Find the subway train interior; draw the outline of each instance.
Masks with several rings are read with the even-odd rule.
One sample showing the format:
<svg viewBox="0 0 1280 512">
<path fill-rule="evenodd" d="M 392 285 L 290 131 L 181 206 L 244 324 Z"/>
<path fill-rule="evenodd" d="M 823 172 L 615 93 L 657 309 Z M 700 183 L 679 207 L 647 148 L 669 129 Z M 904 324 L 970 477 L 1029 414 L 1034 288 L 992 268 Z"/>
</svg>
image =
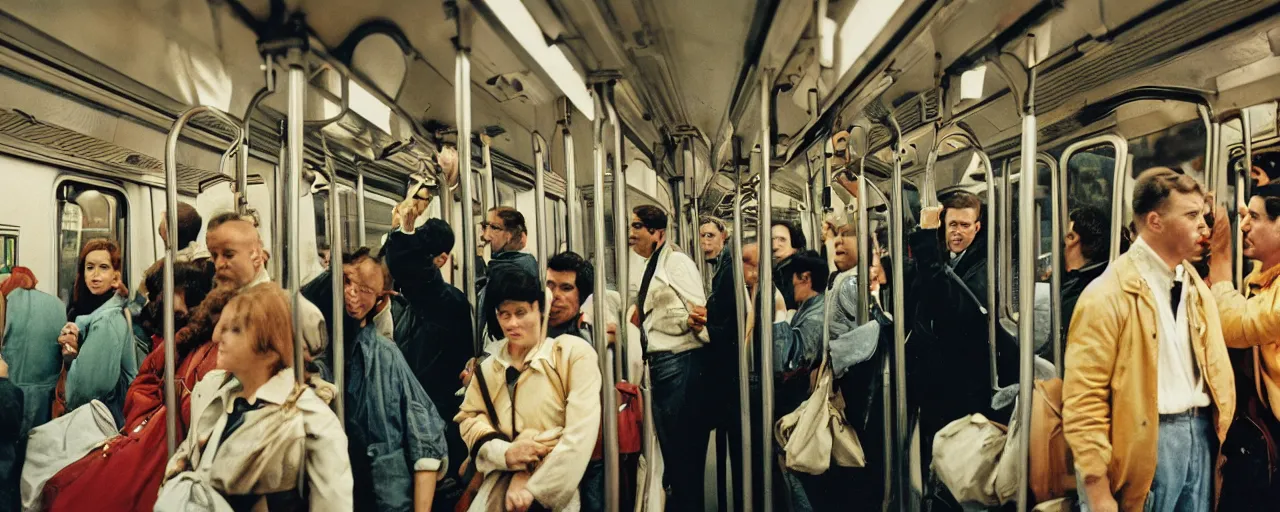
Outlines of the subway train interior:
<svg viewBox="0 0 1280 512">
<path fill-rule="evenodd" d="M 1271 371 L 1280 376 L 1280 302 L 1244 302 L 1268 260 L 1256 227 L 1276 220 L 1249 207 L 1280 174 L 1280 0 L 0 0 L 0 292 L 0 510 L 264 510 L 277 508 L 268 473 L 226 473 L 216 458 L 191 453 L 235 446 L 236 430 L 258 428 L 231 401 L 205 432 L 207 389 L 278 406 L 245 390 L 228 316 L 196 304 L 183 250 L 203 249 L 204 301 L 225 300 L 266 358 L 266 326 L 251 325 L 249 284 L 229 278 L 240 263 L 276 282 L 289 306 L 292 348 L 275 356 L 297 392 L 280 409 L 331 416 L 350 458 L 309 427 L 271 458 L 307 454 L 284 489 L 312 510 L 1139 510 L 1280 510 L 1280 449 L 1280 421 L 1267 401 Z M 1077 282 L 1082 271 L 1123 272 L 1134 248 L 1159 246 L 1144 202 L 1154 167 L 1203 206 L 1192 226 L 1209 263 L 1229 261 L 1228 273 L 1189 277 L 1188 309 L 1221 311 L 1192 318 L 1188 361 L 1209 427 L 1204 489 L 1167 496 L 1166 405 L 1154 372 L 1165 371 L 1164 331 L 1131 366 L 1114 359 L 1137 352 L 1103 328 L 1156 330 L 1155 322 Z M 260 243 L 247 264 L 214 233 L 225 221 L 251 224 Z M 115 341 L 93 322 L 108 305 L 86 296 L 118 294 L 128 322 Z M 543 356 L 555 391 L 517 416 L 516 384 L 536 386 Z M 213 333 L 207 370 L 183 361 L 203 353 L 180 344 L 200 321 Z M 124 439 L 147 445 L 138 465 L 93 466 Z M 535 304 L 533 357 L 514 350 L 524 303 Z M 58 333 L 38 334 L 35 294 L 53 299 Z M 520 301 L 511 263 L 527 261 L 540 294 Z M 945 391 L 972 382 L 985 405 L 966 410 Z M 94 344 L 123 346 L 109 362 L 85 369 Z M 310 310 L 323 317 L 320 349 L 304 339 Z M 1232 340 L 1241 322 L 1264 333 L 1247 350 Z M 579 336 L 546 334 L 565 307 Z M 565 260 L 586 263 L 570 269 L 573 300 L 556 293 Z M 403 487 L 380 465 L 387 450 L 400 455 Z M 302 405 L 325 385 L 336 390 L 319 413 Z M 366 384 L 405 406 L 368 405 Z M 384 269 L 372 285 L 360 268 L 364 257 Z M 373 320 L 384 308 L 396 317 L 394 334 Z M 490 367 L 507 370 L 507 386 L 483 380 Z M 109 385 L 84 390 L 86 370 Z M 106 286 L 94 280 L 98 264 L 111 267 Z M 365 333 L 400 350 L 361 344 Z M 439 298 L 471 312 L 448 316 Z M 1187 322 L 1172 295 L 1175 330 Z M 356 312 L 366 290 L 374 309 Z M 1105 322 L 1084 307 L 1108 307 Z"/>
</svg>

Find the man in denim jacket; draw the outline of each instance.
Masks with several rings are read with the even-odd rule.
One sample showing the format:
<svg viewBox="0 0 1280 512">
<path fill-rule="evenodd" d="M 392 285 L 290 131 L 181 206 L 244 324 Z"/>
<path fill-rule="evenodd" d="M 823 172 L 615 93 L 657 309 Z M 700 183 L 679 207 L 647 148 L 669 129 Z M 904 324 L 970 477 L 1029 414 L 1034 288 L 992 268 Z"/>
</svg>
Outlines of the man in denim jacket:
<svg viewBox="0 0 1280 512">
<path fill-rule="evenodd" d="M 446 425 L 396 345 L 380 334 L 373 320 L 378 311 L 375 306 L 392 290 L 390 274 L 383 262 L 364 248 L 343 257 L 344 302 L 345 406 L 345 423 L 354 484 L 354 501 L 356 510 L 403 511 L 431 511 L 437 480 L 445 476 L 449 460 L 445 435 Z M 305 289 L 328 288 L 331 277 L 325 272 Z"/>
</svg>

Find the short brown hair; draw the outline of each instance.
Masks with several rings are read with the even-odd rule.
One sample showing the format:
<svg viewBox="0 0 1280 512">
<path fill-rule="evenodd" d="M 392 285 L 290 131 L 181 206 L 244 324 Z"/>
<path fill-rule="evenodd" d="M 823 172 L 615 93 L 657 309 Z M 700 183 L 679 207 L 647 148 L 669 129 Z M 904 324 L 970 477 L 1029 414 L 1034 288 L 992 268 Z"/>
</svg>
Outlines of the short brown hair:
<svg viewBox="0 0 1280 512">
<path fill-rule="evenodd" d="M 953 192 L 941 198 L 940 203 L 943 208 L 941 219 L 945 224 L 946 220 L 946 213 L 951 210 L 968 209 L 973 209 L 977 211 L 979 222 L 983 221 L 984 214 L 981 200 L 977 195 L 967 191 L 961 191 Z"/>
<path fill-rule="evenodd" d="M 1190 176 L 1182 174 L 1165 167 L 1155 167 L 1143 171 L 1138 177 L 1134 187 L 1132 202 L 1132 208 L 1135 219 L 1162 208 L 1173 192 L 1203 195 L 1203 190 L 1198 182 Z"/>
<path fill-rule="evenodd" d="M 501 229 L 517 237 L 527 232 L 526 222 L 524 216 L 517 209 L 507 206 L 498 206 L 488 210 L 498 216 L 502 224 Z"/>
<path fill-rule="evenodd" d="M 239 322 L 247 334 L 254 342 L 254 351 L 262 355 L 273 353 L 279 356 L 279 361 L 272 369 L 273 374 L 292 366 L 294 358 L 293 327 L 293 320 L 288 298 L 279 285 L 273 282 L 266 282 L 245 289 L 227 303 L 226 308 L 234 308 L 236 314 L 232 321 Z"/>
</svg>

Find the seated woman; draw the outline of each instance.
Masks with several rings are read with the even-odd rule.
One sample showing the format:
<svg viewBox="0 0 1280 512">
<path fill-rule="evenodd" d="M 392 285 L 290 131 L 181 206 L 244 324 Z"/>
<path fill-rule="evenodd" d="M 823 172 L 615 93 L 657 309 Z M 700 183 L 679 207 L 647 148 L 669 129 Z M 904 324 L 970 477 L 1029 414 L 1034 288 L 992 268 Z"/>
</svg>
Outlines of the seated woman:
<svg viewBox="0 0 1280 512">
<path fill-rule="evenodd" d="M 312 378 L 312 386 L 297 384 L 292 366 L 294 360 L 293 321 L 288 297 L 278 285 L 269 282 L 246 288 L 224 307 L 212 339 L 218 345 L 217 368 L 202 379 L 192 391 L 190 432 L 169 461 L 155 510 L 186 510 L 184 484 L 198 485 L 215 492 L 231 510 L 277 510 L 302 508 L 304 500 L 310 511 L 352 511 L 352 479 L 343 427 L 322 396 L 332 399 L 334 387 Z"/>
<path fill-rule="evenodd" d="M 492 346 L 492 356 L 478 363 L 479 370 L 467 389 L 460 412 L 455 417 L 478 472 L 486 476 L 469 510 L 480 511 L 492 509 L 521 510 L 576 510 L 580 509 L 579 485 L 594 448 L 601 420 L 600 396 L 602 381 L 595 351 L 583 339 L 567 334 L 551 340 L 546 338 L 548 304 L 546 287 L 531 275 L 514 271 L 509 278 L 489 283 L 489 296 L 497 308 L 497 318 L 505 338 Z"/>
<path fill-rule="evenodd" d="M 46 484 L 41 495 L 45 510 L 55 511 L 100 510 L 106 511 L 149 510 L 155 503 L 168 455 L 166 449 L 166 408 L 164 404 L 164 339 L 157 335 L 154 340 L 155 349 L 145 359 L 125 399 L 123 433 L 55 474 Z M 183 440 L 189 420 L 190 388 L 215 367 L 218 345 L 210 342 L 222 308 L 235 294 L 235 290 L 220 290 L 210 293 L 213 281 L 211 269 L 203 264 L 179 263 L 174 267 L 175 281 L 174 305 L 176 334 L 175 385 L 181 413 L 178 418 L 177 443 Z M 153 330 L 159 332 L 163 330 L 162 271 L 149 275 L 146 284 L 157 300 L 148 303 L 139 318 L 140 323 L 152 324 Z"/>
<path fill-rule="evenodd" d="M 67 309 L 67 322 L 57 340 L 61 346 L 64 360 L 70 363 L 66 373 L 64 394 L 59 394 L 54 404 L 54 415 L 73 410 L 94 400 L 99 400 L 110 409 L 119 428 L 123 423 L 123 406 L 125 393 L 136 375 L 138 366 L 127 314 L 127 299 L 121 284 L 122 257 L 120 247 L 114 242 L 103 238 L 88 241 L 81 250 L 72 300 Z"/>
</svg>

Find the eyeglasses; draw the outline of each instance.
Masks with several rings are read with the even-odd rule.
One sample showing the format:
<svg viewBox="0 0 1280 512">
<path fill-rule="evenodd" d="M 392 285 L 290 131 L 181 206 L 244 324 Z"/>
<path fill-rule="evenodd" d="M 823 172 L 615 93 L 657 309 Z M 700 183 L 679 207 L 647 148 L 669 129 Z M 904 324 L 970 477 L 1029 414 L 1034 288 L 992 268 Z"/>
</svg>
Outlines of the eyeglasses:
<svg viewBox="0 0 1280 512">
<path fill-rule="evenodd" d="M 344 292 L 349 292 L 354 291 L 357 295 L 369 297 L 375 296 L 379 293 L 372 288 L 355 283 L 349 279 L 344 279 Z"/>
</svg>

